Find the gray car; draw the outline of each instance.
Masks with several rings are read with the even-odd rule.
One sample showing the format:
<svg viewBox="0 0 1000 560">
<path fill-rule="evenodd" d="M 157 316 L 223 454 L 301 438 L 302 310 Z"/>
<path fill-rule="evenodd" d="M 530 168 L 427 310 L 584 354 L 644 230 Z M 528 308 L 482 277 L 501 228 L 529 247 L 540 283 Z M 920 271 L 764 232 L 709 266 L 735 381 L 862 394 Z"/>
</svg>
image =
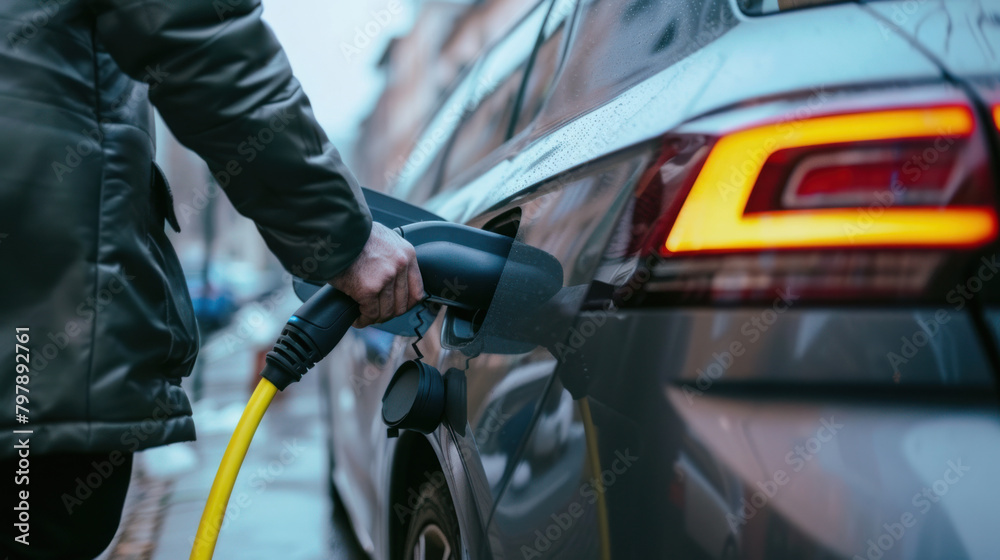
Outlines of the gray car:
<svg viewBox="0 0 1000 560">
<path fill-rule="evenodd" d="M 507 235 L 556 257 L 564 268 L 563 290 L 543 307 L 518 307 L 508 295 L 529 290 L 515 273 L 506 274 L 486 315 L 444 307 L 428 315 L 417 347 L 429 365 L 466 371 L 468 425 L 387 437 L 380 402 L 395 368 L 415 355 L 413 338 L 353 330 L 320 368 L 329 414 L 332 483 L 362 545 L 374 558 L 581 559 L 634 558 L 997 559 L 1000 549 L 995 510 L 1000 501 L 1000 423 L 996 387 L 1000 365 L 1000 264 L 996 254 L 1000 107 L 1000 3 L 982 0 L 848 2 L 764 0 L 544 0 L 479 57 L 445 94 L 392 187 L 392 194 L 447 219 Z"/>
</svg>

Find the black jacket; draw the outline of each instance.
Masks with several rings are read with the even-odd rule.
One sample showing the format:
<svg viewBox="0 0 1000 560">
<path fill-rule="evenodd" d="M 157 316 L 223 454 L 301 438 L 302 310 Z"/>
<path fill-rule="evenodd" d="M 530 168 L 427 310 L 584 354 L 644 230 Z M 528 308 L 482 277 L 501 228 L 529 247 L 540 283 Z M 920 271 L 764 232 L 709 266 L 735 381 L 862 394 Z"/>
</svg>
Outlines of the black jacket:
<svg viewBox="0 0 1000 560">
<path fill-rule="evenodd" d="M 32 453 L 134 450 L 195 438 L 190 405 L 180 385 L 192 368 L 199 341 L 191 303 L 177 258 L 164 233 L 164 220 L 176 225 L 168 188 L 153 161 L 152 101 L 179 141 L 203 157 L 234 206 L 256 223 L 267 244 L 290 272 L 323 281 L 339 273 L 359 254 L 370 233 L 371 218 L 357 184 L 321 130 L 276 38 L 261 20 L 259 0 L 4 0 L 0 5 L 0 353 L 1 454 L 10 457 L 15 446 L 13 428 L 33 429 Z M 15 414 L 16 332 L 16 327 L 30 328 L 27 424 L 17 424 Z"/>
</svg>

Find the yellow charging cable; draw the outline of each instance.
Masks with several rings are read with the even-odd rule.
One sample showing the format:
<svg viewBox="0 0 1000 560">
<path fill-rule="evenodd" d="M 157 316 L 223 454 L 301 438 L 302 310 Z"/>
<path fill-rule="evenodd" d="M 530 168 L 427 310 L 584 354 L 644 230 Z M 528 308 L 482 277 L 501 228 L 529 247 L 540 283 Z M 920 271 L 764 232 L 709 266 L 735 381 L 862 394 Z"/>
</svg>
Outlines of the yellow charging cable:
<svg viewBox="0 0 1000 560">
<path fill-rule="evenodd" d="M 239 472 L 250 444 L 261 420 L 277 391 L 276 386 L 267 379 L 262 378 L 251 396 L 249 401 L 228 444 L 210 491 L 208 499 L 200 521 L 192 550 L 190 560 L 210 560 L 213 556 L 227 506 Z"/>
<path fill-rule="evenodd" d="M 586 396 L 578 401 L 580 408 L 587 444 L 587 451 L 591 469 L 597 493 L 597 503 L 598 531 L 600 539 L 600 559 L 609 560 L 611 556 L 610 545 L 610 533 L 605 495 L 606 489 L 603 485 L 601 477 L 602 469 L 599 454 L 598 439 L 589 404 Z"/>
</svg>

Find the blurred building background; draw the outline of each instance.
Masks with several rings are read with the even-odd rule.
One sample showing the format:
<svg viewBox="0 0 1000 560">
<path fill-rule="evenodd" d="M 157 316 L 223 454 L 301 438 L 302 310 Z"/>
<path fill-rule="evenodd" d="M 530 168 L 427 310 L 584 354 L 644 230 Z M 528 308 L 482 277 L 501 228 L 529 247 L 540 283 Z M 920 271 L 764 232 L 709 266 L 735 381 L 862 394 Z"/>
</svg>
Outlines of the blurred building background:
<svg viewBox="0 0 1000 560">
<path fill-rule="evenodd" d="M 351 163 L 362 183 L 374 189 L 386 190 L 393 176 L 398 176 L 425 122 L 450 86 L 482 49 L 504 34 L 538 0 L 483 0 L 476 2 L 431 1 L 417 2 L 414 23 L 406 33 L 389 41 L 377 64 L 385 80 L 385 88 L 370 114 L 360 128 Z"/>
<path fill-rule="evenodd" d="M 398 173 L 418 137 L 423 122 L 453 82 L 482 48 L 500 36 L 534 4 L 534 0 L 365 0 L 357 2 L 331 2 L 324 0 L 286 0 L 265 3 L 264 17 L 283 44 L 295 72 L 311 100 L 317 118 L 363 185 L 384 191 L 394 173 Z M 287 282 L 275 258 L 267 251 L 252 222 L 238 215 L 229 202 L 213 184 L 207 167 L 196 155 L 179 144 L 161 121 L 158 126 L 157 157 L 171 184 L 182 233 L 170 233 L 186 274 L 204 331 L 224 323 L 240 304 L 251 301 Z"/>
</svg>

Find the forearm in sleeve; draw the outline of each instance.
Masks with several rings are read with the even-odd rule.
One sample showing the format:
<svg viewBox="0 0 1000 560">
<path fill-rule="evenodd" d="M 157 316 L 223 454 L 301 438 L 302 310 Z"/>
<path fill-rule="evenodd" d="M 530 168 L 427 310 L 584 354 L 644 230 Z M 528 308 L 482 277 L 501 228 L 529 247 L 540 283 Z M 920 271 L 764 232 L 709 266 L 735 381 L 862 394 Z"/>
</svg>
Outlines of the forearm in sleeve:
<svg viewBox="0 0 1000 560">
<path fill-rule="evenodd" d="M 238 211 L 254 221 L 266 242 L 288 271 L 313 280 L 328 280 L 343 270 L 357 257 L 367 240 L 372 220 L 357 182 L 315 120 L 308 101 L 276 37 L 261 19 L 259 1 L 229 0 L 92 0 L 100 41 L 123 70 L 136 80 L 155 73 L 149 96 L 177 139 L 202 157 Z"/>
</svg>

